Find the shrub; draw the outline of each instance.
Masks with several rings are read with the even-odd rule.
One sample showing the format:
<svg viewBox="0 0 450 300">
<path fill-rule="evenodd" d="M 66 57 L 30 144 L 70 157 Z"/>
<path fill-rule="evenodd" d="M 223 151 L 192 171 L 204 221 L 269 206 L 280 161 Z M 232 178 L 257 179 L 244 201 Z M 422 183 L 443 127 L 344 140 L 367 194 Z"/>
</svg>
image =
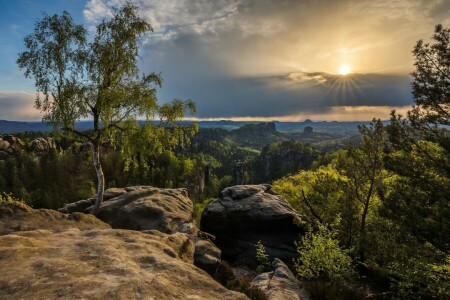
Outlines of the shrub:
<svg viewBox="0 0 450 300">
<path fill-rule="evenodd" d="M 228 289 L 235 291 L 240 292 L 248 296 L 252 300 L 267 300 L 267 297 L 261 289 L 255 286 L 251 285 L 250 281 L 236 277 L 231 267 L 225 261 L 221 261 L 217 269 L 215 274 L 214 279 L 220 283 Z"/>
<path fill-rule="evenodd" d="M 268 254 L 267 255 L 266 250 L 264 246 L 260 240 L 256 245 L 256 260 L 258 264 L 256 271 L 260 273 L 262 272 L 266 272 L 271 270 L 271 265 Z"/>
<path fill-rule="evenodd" d="M 198 203 L 196 203 L 194 204 L 193 211 L 193 216 L 199 226 L 201 220 L 201 216 L 206 206 L 214 200 L 214 198 L 210 198 Z"/>
<path fill-rule="evenodd" d="M 5 203 L 16 201 L 21 201 L 19 200 L 14 198 L 11 193 L 1 192 L 0 195 L 0 204 Z"/>
<path fill-rule="evenodd" d="M 296 270 L 299 276 L 305 279 L 311 280 L 314 279 L 321 279 L 333 281 L 339 281 L 349 279 L 354 273 L 352 266 L 352 261 L 348 254 L 348 250 L 344 250 L 339 247 L 339 243 L 332 231 L 325 226 L 320 225 L 317 232 L 308 231 L 304 237 L 302 238 L 300 243 L 296 242 L 297 250 L 299 257 L 298 259 L 294 260 Z"/>
</svg>

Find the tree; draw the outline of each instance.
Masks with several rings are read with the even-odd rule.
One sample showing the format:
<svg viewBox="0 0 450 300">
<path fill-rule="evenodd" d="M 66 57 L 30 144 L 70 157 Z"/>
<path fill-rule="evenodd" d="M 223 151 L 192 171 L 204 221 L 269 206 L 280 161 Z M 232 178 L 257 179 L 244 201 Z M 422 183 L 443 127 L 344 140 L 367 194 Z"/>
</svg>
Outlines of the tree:
<svg viewBox="0 0 450 300">
<path fill-rule="evenodd" d="M 177 100 L 160 106 L 157 103 L 156 90 L 163 83 L 160 75 L 153 73 L 140 76 L 137 63 L 139 43 L 139 38 L 146 33 L 152 31 L 152 26 L 137 15 L 137 6 L 127 3 L 118 10 L 114 10 L 111 18 L 104 20 L 96 26 L 96 33 L 90 43 L 87 38 L 87 30 L 80 25 L 75 24 L 69 13 L 65 12 L 61 15 L 48 16 L 44 14 L 44 18 L 36 23 L 34 33 L 25 37 L 25 46 L 28 50 L 19 54 L 17 62 L 20 68 L 25 70 L 25 77 L 34 77 L 37 91 L 36 108 L 45 113 L 43 120 L 53 125 L 57 129 L 80 136 L 92 144 L 93 162 L 97 176 L 97 198 L 92 213 L 96 213 L 102 202 L 105 185 L 105 180 L 100 159 L 100 146 L 105 143 L 114 143 L 119 137 L 126 146 L 134 146 L 156 129 L 150 122 L 156 115 L 172 124 L 178 119 L 182 118 L 186 110 L 195 111 L 194 102 Z M 76 121 L 84 118 L 93 118 L 93 129 L 84 133 L 75 129 Z M 148 122 L 143 126 L 139 126 L 138 119 L 143 117 Z M 133 155 L 138 152 L 129 150 L 123 153 Z M 131 137 L 135 143 L 126 142 Z M 153 135 L 159 137 L 163 135 Z"/>
<path fill-rule="evenodd" d="M 405 118 L 393 112 L 390 125 L 388 129 L 390 140 L 394 153 L 388 157 L 389 161 L 387 166 L 397 174 L 397 179 L 391 184 L 395 187 L 394 191 L 383 196 L 384 212 L 399 223 L 420 241 L 429 243 L 441 252 L 449 254 L 450 250 L 450 223 L 449 193 L 450 189 L 450 137 L 448 129 L 444 127 L 450 125 L 450 30 L 437 25 L 435 29 L 431 44 L 419 40 L 413 51 L 415 59 L 415 71 L 411 73 L 413 78 L 412 89 L 415 104 Z"/>
<path fill-rule="evenodd" d="M 376 207 L 377 191 L 382 188 L 383 181 L 387 176 L 386 172 L 383 166 L 384 148 L 386 138 L 383 123 L 379 120 L 373 120 L 368 126 L 364 125 L 358 127 L 362 141 L 358 148 L 351 147 L 348 149 L 346 158 L 341 164 L 341 169 L 348 179 L 347 184 L 348 193 L 354 196 L 361 208 L 359 226 L 359 243 L 358 247 L 360 260 L 365 261 L 365 242 L 367 227 L 367 221 L 371 208 Z"/>
</svg>

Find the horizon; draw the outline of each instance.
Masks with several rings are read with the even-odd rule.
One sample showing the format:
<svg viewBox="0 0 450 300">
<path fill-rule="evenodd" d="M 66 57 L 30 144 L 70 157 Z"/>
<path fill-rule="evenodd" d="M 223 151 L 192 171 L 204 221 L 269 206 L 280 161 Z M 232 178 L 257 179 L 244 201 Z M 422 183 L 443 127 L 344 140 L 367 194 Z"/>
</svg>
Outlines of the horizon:
<svg viewBox="0 0 450 300">
<path fill-rule="evenodd" d="M 142 73 L 161 72 L 164 82 L 157 95 L 161 104 L 176 98 L 191 99 L 197 103 L 198 112 L 189 118 L 201 120 L 265 121 L 272 120 L 296 122 L 307 119 L 318 121 L 369 121 L 375 118 L 388 119 L 392 108 L 403 115 L 413 104 L 410 73 L 414 66 L 411 52 L 418 39 L 428 40 L 436 24 L 450 25 L 450 2 L 405 1 L 382 1 L 375 4 L 370 1 L 313 1 L 305 3 L 292 0 L 283 1 L 265 0 L 202 1 L 192 5 L 187 1 L 170 1 L 166 2 L 134 0 L 141 16 L 153 26 L 154 32 L 143 37 L 139 62 Z M 39 121 L 42 116 L 34 106 L 35 93 L 33 79 L 26 79 L 15 63 L 19 52 L 24 50 L 23 38 L 32 32 L 35 21 L 42 18 L 41 11 L 52 15 L 67 10 L 77 22 L 92 30 L 99 21 L 111 15 L 111 10 L 126 1 L 120 0 L 79 0 L 68 2 L 58 2 L 22 0 L 0 4 L 2 18 L 0 24 L 7 29 L 0 33 L 0 41 L 6 46 L 1 50 L 0 79 L 0 119 L 19 121 Z"/>
</svg>

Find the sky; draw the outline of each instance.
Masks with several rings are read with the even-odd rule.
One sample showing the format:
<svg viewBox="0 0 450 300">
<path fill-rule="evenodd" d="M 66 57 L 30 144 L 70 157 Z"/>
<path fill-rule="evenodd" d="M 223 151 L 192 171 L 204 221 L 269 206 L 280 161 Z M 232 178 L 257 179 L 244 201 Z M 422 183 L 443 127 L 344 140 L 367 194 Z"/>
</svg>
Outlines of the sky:
<svg viewBox="0 0 450 300">
<path fill-rule="evenodd" d="M 418 39 L 430 40 L 435 24 L 450 26 L 450 0 L 195 0 L 132 0 L 139 8 L 139 15 L 152 25 L 154 32 L 142 38 L 139 63 L 141 71 L 162 73 L 163 87 L 157 92 L 160 104 L 176 98 L 194 100 L 197 104 L 197 112 L 193 117 L 207 120 L 212 119 L 301 121 L 306 119 L 337 121 L 370 120 L 375 117 L 388 120 L 391 109 L 404 113 L 413 103 L 410 85 L 414 59 L 411 51 Z M 53 14 L 67 10 L 77 22 L 92 30 L 99 21 L 110 16 L 112 7 L 118 7 L 126 1 L 118 0 L 17 0 L 0 2 L 0 120 L 41 120 L 42 114 L 33 107 L 35 97 L 34 80 L 25 78 L 15 62 L 19 52 L 24 51 L 23 38 L 33 31 L 34 23 L 42 17 L 42 13 Z"/>
</svg>

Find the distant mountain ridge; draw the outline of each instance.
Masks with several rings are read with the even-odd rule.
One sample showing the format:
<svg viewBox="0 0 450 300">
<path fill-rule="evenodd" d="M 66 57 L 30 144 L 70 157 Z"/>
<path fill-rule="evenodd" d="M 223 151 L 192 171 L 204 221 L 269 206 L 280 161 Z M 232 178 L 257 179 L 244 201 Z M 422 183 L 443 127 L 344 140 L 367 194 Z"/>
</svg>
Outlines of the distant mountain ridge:
<svg viewBox="0 0 450 300">
<path fill-rule="evenodd" d="M 308 120 L 301 122 L 280 122 L 276 121 L 270 122 L 248 121 L 240 121 L 222 120 L 220 121 L 200 121 L 196 122 L 200 128 L 219 128 L 229 130 L 234 130 L 243 127 L 246 129 L 255 129 L 251 124 L 265 124 L 262 129 L 270 131 L 276 128 L 277 131 L 282 132 L 294 132 L 303 131 L 305 127 L 312 126 L 315 132 L 325 132 L 345 136 L 358 134 L 357 126 L 369 123 L 367 122 L 327 122 L 325 121 L 315 122 Z M 39 121 L 32 121 L 28 122 L 24 121 L 16 121 L 0 120 L 0 134 L 7 134 L 16 132 L 35 131 L 40 131 L 47 132 L 52 131 L 52 127 Z M 77 130 L 87 130 L 92 128 L 92 121 L 79 121 L 76 125 Z M 192 123 L 192 121 L 181 121 L 180 124 L 187 124 Z"/>
</svg>

